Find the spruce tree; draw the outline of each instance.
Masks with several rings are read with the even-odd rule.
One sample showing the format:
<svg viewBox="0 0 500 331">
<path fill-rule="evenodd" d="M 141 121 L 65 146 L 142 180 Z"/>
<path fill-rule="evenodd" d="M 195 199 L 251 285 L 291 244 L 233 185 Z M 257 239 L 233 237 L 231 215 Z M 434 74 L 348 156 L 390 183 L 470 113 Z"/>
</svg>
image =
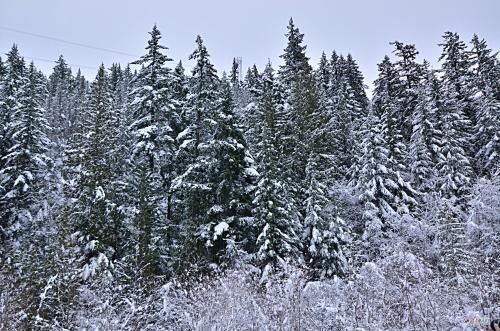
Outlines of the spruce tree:
<svg viewBox="0 0 500 331">
<path fill-rule="evenodd" d="M 197 47 L 190 57 L 195 63 L 189 83 L 189 91 L 184 120 L 187 126 L 178 136 L 180 144 L 179 156 L 184 164 L 184 171 L 180 173 L 176 180 L 175 188 L 182 203 L 181 223 L 183 245 L 178 260 L 181 265 L 189 264 L 194 271 L 205 271 L 222 266 L 230 260 L 226 259 L 230 253 L 228 245 L 241 237 L 242 226 L 240 217 L 246 215 L 245 198 L 245 170 L 247 161 L 245 143 L 241 133 L 236 127 L 230 86 L 226 80 L 221 81 L 209 59 L 209 54 L 200 36 L 196 38 Z"/>
<path fill-rule="evenodd" d="M 214 188 L 213 197 L 214 201 L 209 216 L 215 224 L 213 242 L 214 250 L 220 254 L 224 254 L 219 261 L 226 264 L 238 248 L 244 248 L 248 249 L 254 245 L 249 240 L 253 224 L 251 214 L 252 188 L 255 180 L 256 173 L 253 167 L 253 158 L 248 154 L 245 140 L 241 131 L 236 125 L 231 87 L 228 81 L 224 77 L 221 81 L 221 96 L 216 115 L 217 126 L 211 144 L 218 163 L 212 174 L 214 183 L 218 183 Z M 224 233 L 219 232 L 225 227 Z"/>
<path fill-rule="evenodd" d="M 315 71 L 315 75 L 318 85 L 321 94 L 328 94 L 329 88 L 330 90 L 330 85 L 332 73 L 331 66 L 327 58 L 325 53 L 323 52 L 321 56 L 320 61 L 318 65 L 318 69 Z"/>
<path fill-rule="evenodd" d="M 496 57 L 488 47 L 484 39 L 480 40 L 478 36 L 474 35 L 472 42 L 471 60 L 473 69 L 471 81 L 474 96 L 472 101 L 475 112 L 476 123 L 474 128 L 475 158 L 476 167 L 479 175 L 484 176 L 492 176 L 499 172 L 500 156 L 500 129 L 499 125 L 500 103 L 500 85 L 499 81 L 500 73 L 500 64 Z"/>
<path fill-rule="evenodd" d="M 71 121 L 75 116 L 71 98 L 74 86 L 74 78 L 72 74 L 71 69 L 67 64 L 62 55 L 61 55 L 57 61 L 52 73 L 49 77 L 48 88 L 49 92 L 49 96 L 47 100 L 47 108 L 49 121 L 52 123 L 52 130 L 49 134 L 49 138 L 51 139 L 53 146 L 51 150 L 52 156 L 59 167 L 62 161 L 62 157 L 65 146 L 68 140 L 71 136 Z"/>
<path fill-rule="evenodd" d="M 450 199 L 462 199 L 468 190 L 473 173 L 468 156 L 470 150 L 471 118 L 473 118 L 468 100 L 470 93 L 467 84 L 469 65 L 468 56 L 465 52 L 465 45 L 456 33 L 448 32 L 444 34 L 443 51 L 441 56 L 443 77 L 442 84 L 443 106 L 438 110 L 439 128 L 443 134 L 440 142 L 443 159 L 438 162 L 439 188 L 444 197 Z"/>
<path fill-rule="evenodd" d="M 357 143 L 357 139 L 362 137 L 356 135 L 359 129 L 358 124 L 362 123 L 362 119 L 358 117 L 362 106 L 357 102 L 354 91 L 351 87 L 348 78 L 344 75 L 336 84 L 336 89 L 333 93 L 334 97 L 334 112 L 330 119 L 327 127 L 331 134 L 330 142 L 332 149 L 331 153 L 335 170 L 334 171 L 335 178 L 342 179 L 347 178 L 349 171 L 353 164 L 355 149 Z"/>
<path fill-rule="evenodd" d="M 363 216 L 365 223 L 364 237 L 368 239 L 383 236 L 389 232 L 392 227 L 392 223 L 398 216 L 411 214 L 417 203 L 415 199 L 416 192 L 408 182 L 404 180 L 398 170 L 398 166 L 394 159 L 392 158 L 384 129 L 387 117 L 382 117 L 371 110 L 364 126 L 364 138 L 356 161 L 359 172 L 351 179 L 361 192 L 359 199 L 364 205 L 365 210 Z"/>
<path fill-rule="evenodd" d="M 263 73 L 262 91 L 258 104 L 258 110 L 259 124 L 261 128 L 259 140 L 259 152 L 257 156 L 258 164 L 259 179 L 254 200 L 255 208 L 253 212 L 256 219 L 256 224 L 258 231 L 257 244 L 257 259 L 266 272 L 273 270 L 283 270 L 287 263 L 297 264 L 302 261 L 301 253 L 302 247 L 300 240 L 301 226 L 294 204 L 294 200 L 290 199 L 291 193 L 287 182 L 281 179 L 283 166 L 282 161 L 281 147 L 280 124 L 282 115 L 280 97 L 277 85 L 274 80 L 273 70 L 269 62 Z"/>
<path fill-rule="evenodd" d="M 424 193 L 432 193 L 436 188 L 436 166 L 439 159 L 443 157 L 440 150 L 440 143 L 442 134 L 438 127 L 438 120 L 436 112 L 441 106 L 442 100 L 440 83 L 432 70 L 428 69 L 428 64 L 424 62 L 424 66 L 427 71 L 425 78 L 420 84 L 417 90 L 417 102 L 412 117 L 412 133 L 410 141 L 409 160 L 412 185 L 420 191 Z"/>
<path fill-rule="evenodd" d="M 312 69 L 308 62 L 308 59 L 305 53 L 306 47 L 303 43 L 303 38 L 304 36 L 295 25 L 292 18 L 290 18 L 287 28 L 288 31 L 286 35 L 287 39 L 287 46 L 284 50 L 284 52 L 280 57 L 283 59 L 284 63 L 280 68 L 278 74 L 281 82 L 285 87 L 286 89 L 290 90 L 295 82 L 301 77 L 311 73 Z"/>
<path fill-rule="evenodd" d="M 82 122 L 86 132 L 79 142 L 79 146 L 72 146 L 79 151 L 78 165 L 73 170 L 74 185 L 71 189 L 70 197 L 74 201 L 70 204 L 68 214 L 71 233 L 76 235 L 81 246 L 76 248 L 81 257 L 79 259 L 79 267 L 84 281 L 93 276 L 102 268 L 107 271 L 111 266 L 117 250 L 118 240 L 116 230 L 124 231 L 114 224 L 116 220 L 111 217 L 114 207 L 112 184 L 114 173 L 112 167 L 117 132 L 115 119 L 112 113 L 112 99 L 109 78 L 103 65 L 99 69 L 95 80 L 91 86 L 89 102 Z"/>
<path fill-rule="evenodd" d="M 354 59 L 351 54 L 348 54 L 345 60 L 345 74 L 353 91 L 354 98 L 356 102 L 359 106 L 358 113 L 354 114 L 356 119 L 365 117 L 368 111 L 369 100 L 366 94 L 365 86 L 363 82 L 364 79 L 358 65 Z"/>
<path fill-rule="evenodd" d="M 0 104 L 1 127 L 0 138 L 0 227 L 2 242 L 8 243 L 7 239 L 12 239 L 16 237 L 17 233 L 22 227 L 22 223 L 28 221 L 25 208 L 29 205 L 30 187 L 30 183 L 33 178 L 32 174 L 28 172 L 24 173 L 23 162 L 25 148 L 24 143 L 26 124 L 25 112 L 26 102 L 26 90 L 28 83 L 26 75 L 26 68 L 24 60 L 19 53 L 17 46 L 14 45 L 7 55 L 5 77 L 2 85 L 2 95 L 3 99 Z M 17 169 L 18 164 L 22 167 Z M 3 248 L 8 245 L 4 243 Z"/>
<path fill-rule="evenodd" d="M 391 159 L 396 163 L 398 172 L 406 172 L 407 156 L 407 151 L 402 132 L 403 124 L 403 110 L 398 98 L 399 80 L 398 74 L 389 58 L 386 56 L 383 61 L 379 64 L 379 75 L 375 83 L 373 101 L 373 111 L 383 119 L 383 129 L 384 138 L 387 144 Z"/>
<path fill-rule="evenodd" d="M 338 82 L 340 79 L 343 71 L 342 67 L 344 60 L 342 56 L 342 58 L 335 52 L 337 51 L 332 51 L 330 58 L 329 64 L 330 68 L 330 87 L 331 91 L 335 91 L 337 87 Z"/>
<path fill-rule="evenodd" d="M 284 61 L 278 72 L 279 82 L 283 91 L 284 112 L 286 117 L 282 126 L 283 157 L 285 166 L 283 175 L 290 183 L 295 196 L 297 206 L 301 206 L 303 201 L 303 190 L 302 181 L 305 177 L 305 169 L 309 152 L 308 138 L 317 127 L 319 117 L 323 115 L 320 111 L 320 98 L 312 70 L 305 53 L 306 47 L 303 43 L 303 35 L 290 19 L 287 36 L 288 42 L 284 52 L 281 56 Z"/>
<path fill-rule="evenodd" d="M 397 79 L 394 83 L 396 84 L 395 89 L 395 97 L 400 105 L 400 114 L 398 119 L 401 133 L 404 143 L 408 144 L 411 136 L 412 128 L 412 120 L 417 101 L 417 90 L 422 77 L 422 70 L 421 65 L 416 62 L 416 58 L 418 54 L 415 45 L 406 45 L 400 42 L 396 41 L 391 44 L 395 47 L 394 53 L 397 57 L 397 61 L 394 64 L 394 69 L 397 74 Z"/>
<path fill-rule="evenodd" d="M 304 255 L 306 264 L 312 278 L 316 279 L 343 275 L 346 271 L 347 267 L 347 260 L 343 251 L 345 245 L 348 238 L 345 224 L 338 216 L 328 194 L 328 187 L 320 181 L 322 177 L 318 170 L 318 165 L 316 160 L 317 156 L 311 153 L 306 169 L 306 177 L 305 184 L 308 185 L 305 194 L 305 213 L 302 238 L 304 245 Z"/>
<path fill-rule="evenodd" d="M 47 203 L 47 175 L 51 162 L 47 155 L 49 144 L 46 134 L 49 129 L 44 107 L 46 96 L 46 79 L 35 67 L 33 63 L 25 68 L 23 58 L 18 54 L 17 47 L 13 47 L 7 58 L 7 73 L 5 83 L 5 101 L 3 110 L 9 112 L 10 121 L 6 123 L 6 133 L 5 142 L 10 143 L 10 147 L 2 158 L 2 169 L 0 169 L 0 186 L 5 190 L 0 197 L 0 207 L 2 211 L 0 215 L 2 244 L 0 250 L 3 258 L 0 273 L 12 281 L 12 287 L 19 295 L 17 303 L 25 314 L 31 318 L 34 311 L 33 302 L 37 301 L 43 277 L 47 275 L 45 270 L 50 252 L 48 244 L 52 230 L 45 218 Z"/>
<path fill-rule="evenodd" d="M 168 202 L 171 183 L 173 179 L 172 162 L 175 151 L 175 142 L 171 126 L 174 108 L 170 93 L 170 86 L 172 79 L 172 72 L 166 65 L 171 59 L 163 53 L 168 48 L 160 44 L 161 34 L 155 25 L 150 33 L 151 37 L 146 48 L 147 53 L 132 64 L 143 65 L 133 81 L 134 88 L 131 92 L 132 102 L 131 101 L 132 115 L 130 128 L 133 142 L 132 149 L 132 186 L 134 190 L 133 197 L 136 210 L 135 223 L 138 230 L 138 258 L 143 270 L 147 275 L 158 274 L 165 271 L 165 259 L 168 254 L 168 245 L 165 236 L 170 221 L 165 212 L 169 209 L 164 207 Z"/>
</svg>

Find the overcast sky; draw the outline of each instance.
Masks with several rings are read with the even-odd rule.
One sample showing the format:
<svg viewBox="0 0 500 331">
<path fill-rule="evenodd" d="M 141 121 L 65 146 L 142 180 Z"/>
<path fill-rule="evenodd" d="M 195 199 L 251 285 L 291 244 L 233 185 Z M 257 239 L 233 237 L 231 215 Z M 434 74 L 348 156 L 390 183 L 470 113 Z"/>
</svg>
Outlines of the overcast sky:
<svg viewBox="0 0 500 331">
<path fill-rule="evenodd" d="M 156 22 L 163 35 L 163 44 L 170 48 L 168 54 L 177 61 L 181 59 L 185 63 L 195 46 L 194 42 L 197 34 L 202 35 L 213 62 L 219 71 L 229 70 L 233 56 L 242 56 L 244 67 L 255 63 L 262 68 L 269 57 L 275 66 L 281 63 L 278 58 L 286 44 L 285 33 L 289 17 L 293 17 L 296 24 L 304 34 L 312 64 L 316 64 L 323 50 L 329 54 L 334 48 L 338 53 L 351 53 L 358 62 L 366 78 L 366 83 L 370 83 L 376 78 L 377 66 L 385 54 L 393 52 L 389 42 L 396 40 L 416 44 L 421 56 L 435 63 L 440 52 L 438 44 L 444 31 L 457 31 L 467 43 L 475 32 L 486 39 L 493 50 L 500 49 L 500 0 L 330 0 L 250 0 L 246 1 L 232 0 L 167 1 L 153 0 L 82 0 L 78 1 L 60 0 L 0 0 L 0 50 L 3 54 L 9 50 L 13 43 L 17 43 L 23 56 L 39 59 L 34 62 L 47 73 L 54 64 L 41 59 L 54 60 L 62 53 L 69 63 L 89 67 L 81 70 L 88 76 L 95 76 L 95 68 L 102 62 L 107 66 L 114 62 L 126 63 L 135 59 L 129 56 L 80 47 L 5 30 L 9 28 L 137 55 L 143 54 L 149 31 Z"/>
</svg>

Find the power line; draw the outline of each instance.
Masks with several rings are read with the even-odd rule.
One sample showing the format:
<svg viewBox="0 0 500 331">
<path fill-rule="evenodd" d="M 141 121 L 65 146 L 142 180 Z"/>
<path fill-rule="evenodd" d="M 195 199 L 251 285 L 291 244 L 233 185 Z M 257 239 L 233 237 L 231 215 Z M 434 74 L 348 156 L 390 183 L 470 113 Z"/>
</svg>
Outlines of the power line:
<svg viewBox="0 0 500 331">
<path fill-rule="evenodd" d="M 135 58 L 138 58 L 139 56 L 128 53 L 100 47 L 90 45 L 66 40 L 49 36 L 16 29 L 4 26 L 0 26 L 0 30 L 3 30 L 36 37 L 40 38 L 68 44 L 70 45 L 82 47 L 96 50 L 106 52 L 123 55 Z"/>
<path fill-rule="evenodd" d="M 96 67 L 72 63 L 66 63 L 69 67 L 81 69 L 87 69 L 98 70 L 98 68 Z M 41 58 L 36 57 L 24 56 L 23 57 L 33 60 L 38 61 L 40 61 L 52 63 L 57 63 L 57 61 Z"/>
<path fill-rule="evenodd" d="M 67 65 L 70 67 L 77 69 L 87 69 L 98 70 L 98 68 L 96 67 L 72 63 L 67 63 L 66 61 L 66 65 Z M 28 56 L 22 55 L 22 57 L 36 61 L 41 61 L 51 63 L 57 63 L 57 61 L 47 59 L 43 58 Z M 8 53 L 3 53 L 4 55 L 8 55 Z"/>
</svg>

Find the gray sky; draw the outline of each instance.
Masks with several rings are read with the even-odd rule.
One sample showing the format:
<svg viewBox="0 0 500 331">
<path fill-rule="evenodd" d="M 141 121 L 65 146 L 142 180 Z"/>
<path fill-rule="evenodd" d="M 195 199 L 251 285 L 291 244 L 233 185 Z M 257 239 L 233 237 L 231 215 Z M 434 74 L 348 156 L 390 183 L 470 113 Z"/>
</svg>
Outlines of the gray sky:
<svg viewBox="0 0 500 331">
<path fill-rule="evenodd" d="M 416 44 L 421 56 L 435 63 L 440 52 L 438 44 L 444 31 L 457 31 L 467 43 L 475 32 L 488 41 L 490 47 L 497 51 L 500 47 L 500 0 L 421 0 L 417 1 L 399 0 L 309 0 L 305 1 L 291 0 L 214 0 L 210 1 L 110 0 L 0 0 L 0 26 L 142 56 L 152 26 L 155 22 L 163 33 L 163 44 L 170 48 L 168 54 L 177 62 L 180 58 L 189 68 L 188 56 L 194 48 L 195 35 L 201 34 L 218 70 L 229 70 L 233 56 L 242 56 L 244 67 L 256 63 L 261 69 L 269 57 L 276 67 L 280 62 L 279 57 L 286 44 L 285 34 L 289 16 L 293 17 L 296 24 L 304 34 L 312 64 L 316 65 L 323 49 L 329 54 L 332 49 L 344 54 L 351 53 L 358 62 L 369 85 L 376 78 L 377 66 L 385 54 L 391 54 L 392 48 L 388 43 L 395 40 Z M 4 53 L 9 50 L 13 43 L 17 43 L 23 56 L 54 60 L 62 53 L 70 64 L 97 67 L 102 61 L 107 67 L 113 62 L 126 63 L 136 58 L 71 45 L 4 30 L 0 30 L 0 51 Z M 36 64 L 47 73 L 54 64 L 35 59 Z M 83 68 L 84 74 L 93 80 L 95 69 Z"/>
</svg>

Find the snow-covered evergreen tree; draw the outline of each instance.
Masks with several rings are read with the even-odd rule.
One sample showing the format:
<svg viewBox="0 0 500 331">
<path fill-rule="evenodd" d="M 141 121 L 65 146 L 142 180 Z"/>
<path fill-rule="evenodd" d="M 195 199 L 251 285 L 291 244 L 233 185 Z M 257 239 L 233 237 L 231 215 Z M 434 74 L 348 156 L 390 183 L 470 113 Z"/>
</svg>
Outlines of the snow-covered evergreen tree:
<svg viewBox="0 0 500 331">
<path fill-rule="evenodd" d="M 348 266 L 346 257 L 344 253 L 345 245 L 348 241 L 347 232 L 347 228 L 344 222 L 336 213 L 335 207 L 328 194 L 328 187 L 322 183 L 317 177 L 321 178 L 315 159 L 315 155 L 311 153 L 306 170 L 306 178 L 305 182 L 308 186 L 305 193 L 306 198 L 304 202 L 305 207 L 304 230 L 302 238 L 304 247 L 304 253 L 305 261 L 313 278 L 320 278 L 337 276 L 341 276 L 345 274 Z"/>
<path fill-rule="evenodd" d="M 77 110 L 72 107 L 72 96 L 74 85 L 74 78 L 72 74 L 71 69 L 66 62 L 62 54 L 57 61 L 52 73 L 49 77 L 49 81 L 48 85 L 49 95 L 47 102 L 48 119 L 52 125 L 52 130 L 49 135 L 53 145 L 51 152 L 55 162 L 60 166 L 64 149 L 68 139 L 71 137 L 71 120 L 77 115 L 73 112 Z"/>
<path fill-rule="evenodd" d="M 470 182 L 473 175 L 467 153 L 470 148 L 471 118 L 468 100 L 469 92 L 466 82 L 468 78 L 469 61 L 465 51 L 465 45 L 456 33 L 447 32 L 444 36 L 443 47 L 443 52 L 440 58 L 442 62 L 442 90 L 443 102 L 442 107 L 438 110 L 439 130 L 443 133 L 440 144 L 443 157 L 438 163 L 439 187 L 441 192 L 445 198 L 452 199 L 462 198 L 470 186 Z"/>
<path fill-rule="evenodd" d="M 309 154 L 312 148 L 313 153 L 320 153 L 324 144 L 328 140 L 322 124 L 327 122 L 325 113 L 320 110 L 320 93 L 311 67 L 305 53 L 306 47 L 303 43 L 303 35 L 290 19 L 287 36 L 287 46 L 281 56 L 284 61 L 278 72 L 279 83 L 283 93 L 284 106 L 283 110 L 285 118 L 281 127 L 281 135 L 283 166 L 283 177 L 289 182 L 290 188 L 294 194 L 295 204 L 298 208 L 299 213 L 303 218 L 304 185 L 305 171 Z"/>
<path fill-rule="evenodd" d="M 480 40 L 476 34 L 472 40 L 472 54 L 471 59 L 473 70 L 471 82 L 474 94 L 473 99 L 473 106 L 475 110 L 475 115 L 476 123 L 474 128 L 475 158 L 476 167 L 479 175 L 491 176 L 499 173 L 500 155 L 500 129 L 499 125 L 500 117 L 500 85 L 499 81 L 500 73 L 500 64 L 496 57 L 488 47 L 485 40 Z"/>
<path fill-rule="evenodd" d="M 45 256 L 49 255 L 48 238 L 51 229 L 44 216 L 46 212 L 48 187 L 47 176 L 51 163 L 48 154 L 49 142 L 46 135 L 49 129 L 44 106 L 47 93 L 45 77 L 32 63 L 26 68 L 23 59 L 19 54 L 17 47 L 13 47 L 7 58 L 4 101 L 2 111 L 9 111 L 9 122 L 6 122 L 5 143 L 9 143 L 10 147 L 2 158 L 0 173 L 0 186 L 2 190 L 0 197 L 0 225 L 2 241 L 0 248 L 2 264 L 0 274 L 11 281 L 12 290 L 17 289 L 20 295 L 16 303 L 23 312 L 31 316 L 34 312 L 32 301 L 37 299 L 41 281 L 37 278 L 46 276 L 44 269 Z"/>
<path fill-rule="evenodd" d="M 132 115 L 130 128 L 133 142 L 132 150 L 133 158 L 132 176 L 133 198 L 136 210 L 135 222 L 138 230 L 138 236 L 137 241 L 139 253 L 138 259 L 143 266 L 145 274 L 158 274 L 165 271 L 165 261 L 168 251 L 165 234 L 170 221 L 167 214 L 170 186 L 173 179 L 173 159 L 175 152 L 175 139 L 170 124 L 174 115 L 174 105 L 169 90 L 172 79 L 171 69 L 166 66 L 171 59 L 163 53 L 167 48 L 160 44 L 161 34 L 155 25 L 150 33 L 151 37 L 146 48 L 147 53 L 134 63 L 142 66 L 132 83 L 135 88 L 131 91 L 132 103 L 131 101 Z"/>
<path fill-rule="evenodd" d="M 283 114 L 280 110 L 280 100 L 271 65 L 269 62 L 263 72 L 262 91 L 258 104 L 258 113 L 260 126 L 259 151 L 257 158 L 258 162 L 259 180 L 255 194 L 255 208 L 253 212 L 256 219 L 256 226 L 258 230 L 257 244 L 257 258 L 266 274 L 272 270 L 283 270 L 288 263 L 296 264 L 302 261 L 300 236 L 302 227 L 297 214 L 288 184 L 281 173 L 283 166 L 281 157 L 280 124 Z"/>
<path fill-rule="evenodd" d="M 303 38 L 304 36 L 295 25 L 292 18 L 290 18 L 287 28 L 288 31 L 286 35 L 288 42 L 283 54 L 279 57 L 283 58 L 284 63 L 280 68 L 278 72 L 280 82 L 284 85 L 286 89 L 291 89 L 296 80 L 300 79 L 311 73 L 312 69 L 308 62 L 308 59 L 305 53 L 306 47 L 303 43 Z"/>
<path fill-rule="evenodd" d="M 323 51 L 319 62 L 318 67 L 315 71 L 315 77 L 317 81 L 320 93 L 323 95 L 323 93 L 326 97 L 330 89 L 330 85 L 332 77 L 332 69 L 330 63 L 327 58 L 325 53 Z"/>
<path fill-rule="evenodd" d="M 358 143 L 357 138 L 362 138 L 358 135 L 359 127 L 355 127 L 363 122 L 360 116 L 362 106 L 356 101 L 356 97 L 347 77 L 345 76 L 338 80 L 334 93 L 334 112 L 326 129 L 331 132 L 331 145 L 333 149 L 330 154 L 334 157 L 335 173 L 335 177 L 341 179 L 347 177 L 353 163 L 356 143 Z"/>
<path fill-rule="evenodd" d="M 399 125 L 404 144 L 408 144 L 412 133 L 412 120 L 417 101 L 417 92 L 419 84 L 422 78 L 422 68 L 420 64 L 415 61 L 418 54 L 415 45 L 410 44 L 406 45 L 400 42 L 396 41 L 392 43 L 395 48 L 394 52 L 397 57 L 397 60 L 394 64 L 394 69 L 397 73 L 397 81 L 393 82 L 396 84 L 395 89 L 395 101 L 400 104 Z"/>
<path fill-rule="evenodd" d="M 184 164 L 184 172 L 180 173 L 176 180 L 175 188 L 182 200 L 183 209 L 180 215 L 183 241 L 178 263 L 191 264 L 191 268 L 199 268 L 206 271 L 215 265 L 228 262 L 229 244 L 240 241 L 243 227 L 242 217 L 249 216 L 247 204 L 251 200 L 248 195 L 246 177 L 252 173 L 247 170 L 250 166 L 243 137 L 235 123 L 231 89 L 227 79 L 220 80 L 213 66 L 210 62 L 208 52 L 200 36 L 196 39 L 197 47 L 190 58 L 196 61 L 190 80 L 184 121 L 188 125 L 178 136 L 180 143 L 179 158 Z"/>
<path fill-rule="evenodd" d="M 403 113 L 402 106 L 399 101 L 398 88 L 399 90 L 399 78 L 398 73 L 387 55 L 379 65 L 379 75 L 375 83 L 373 101 L 373 111 L 383 119 L 382 128 L 384 136 L 391 159 L 395 162 L 398 171 L 403 173 L 407 171 L 407 150 L 402 132 L 403 124 Z"/>
<path fill-rule="evenodd" d="M 34 143 L 39 144 L 38 140 L 32 141 L 32 136 L 38 128 L 33 128 L 33 120 L 37 121 L 40 110 L 39 98 L 43 97 L 38 94 L 34 95 L 35 100 L 29 100 L 28 89 L 30 83 L 27 76 L 27 70 L 24 60 L 19 53 L 18 49 L 15 44 L 7 55 L 6 66 L 6 72 L 3 84 L 2 94 L 3 100 L 0 106 L 2 125 L 1 129 L 0 160 L 0 228 L 3 241 L 12 245 L 19 234 L 24 228 L 28 226 L 31 218 L 30 205 L 33 201 L 32 183 L 38 183 L 32 170 L 38 170 L 35 163 L 37 155 L 31 155 L 29 150 Z M 34 92 L 40 93 L 40 81 L 33 82 L 38 90 Z M 35 110 L 28 105 L 28 101 L 33 103 Z M 35 113 L 35 118 L 31 117 L 32 113 Z M 32 73 L 32 80 L 36 79 Z M 39 162 L 45 161 L 42 157 Z"/>
<path fill-rule="evenodd" d="M 351 54 L 348 54 L 345 60 L 345 69 L 344 74 L 346 75 L 350 85 L 353 91 L 354 99 L 359 106 L 358 112 L 354 114 L 354 119 L 362 118 L 366 116 L 368 111 L 369 100 L 366 94 L 365 86 L 363 80 L 363 75 L 360 70 L 359 67 L 354 59 Z"/>
<path fill-rule="evenodd" d="M 391 229 L 391 224 L 398 216 L 410 214 L 417 204 L 415 198 L 416 192 L 408 182 L 404 180 L 398 170 L 398 165 L 392 157 L 385 137 L 384 126 L 385 117 L 381 117 L 371 110 L 364 126 L 365 133 L 362 145 L 361 155 L 357 158 L 359 172 L 352 182 L 361 190 L 360 201 L 364 204 L 365 238 L 379 237 Z"/>
<path fill-rule="evenodd" d="M 440 150 L 440 143 L 442 134 L 438 128 L 438 119 L 436 113 L 442 104 L 440 83 L 433 71 L 427 69 L 426 76 L 417 89 L 418 96 L 417 101 L 412 117 L 412 133 L 410 141 L 409 159 L 411 178 L 411 183 L 420 191 L 426 193 L 434 192 L 436 188 L 436 166 L 439 159 L 443 157 Z M 424 68 L 428 66 L 424 61 Z"/>
<path fill-rule="evenodd" d="M 71 201 L 69 207 L 67 223 L 70 227 L 69 232 L 76 238 L 80 246 L 76 248 L 79 259 L 82 280 L 86 280 L 95 275 L 100 269 L 109 270 L 119 245 L 124 243 L 118 243 L 118 231 L 125 231 L 116 224 L 118 220 L 112 218 L 115 205 L 113 188 L 112 184 L 115 174 L 112 169 L 117 133 L 117 126 L 116 119 L 112 113 L 112 101 L 111 88 L 108 75 L 102 64 L 99 69 L 95 80 L 92 84 L 88 106 L 83 117 L 83 124 L 85 128 L 85 133 L 80 141 L 80 145 L 72 147 L 78 150 L 78 164 L 73 170 L 73 185 L 70 189 Z"/>
</svg>

